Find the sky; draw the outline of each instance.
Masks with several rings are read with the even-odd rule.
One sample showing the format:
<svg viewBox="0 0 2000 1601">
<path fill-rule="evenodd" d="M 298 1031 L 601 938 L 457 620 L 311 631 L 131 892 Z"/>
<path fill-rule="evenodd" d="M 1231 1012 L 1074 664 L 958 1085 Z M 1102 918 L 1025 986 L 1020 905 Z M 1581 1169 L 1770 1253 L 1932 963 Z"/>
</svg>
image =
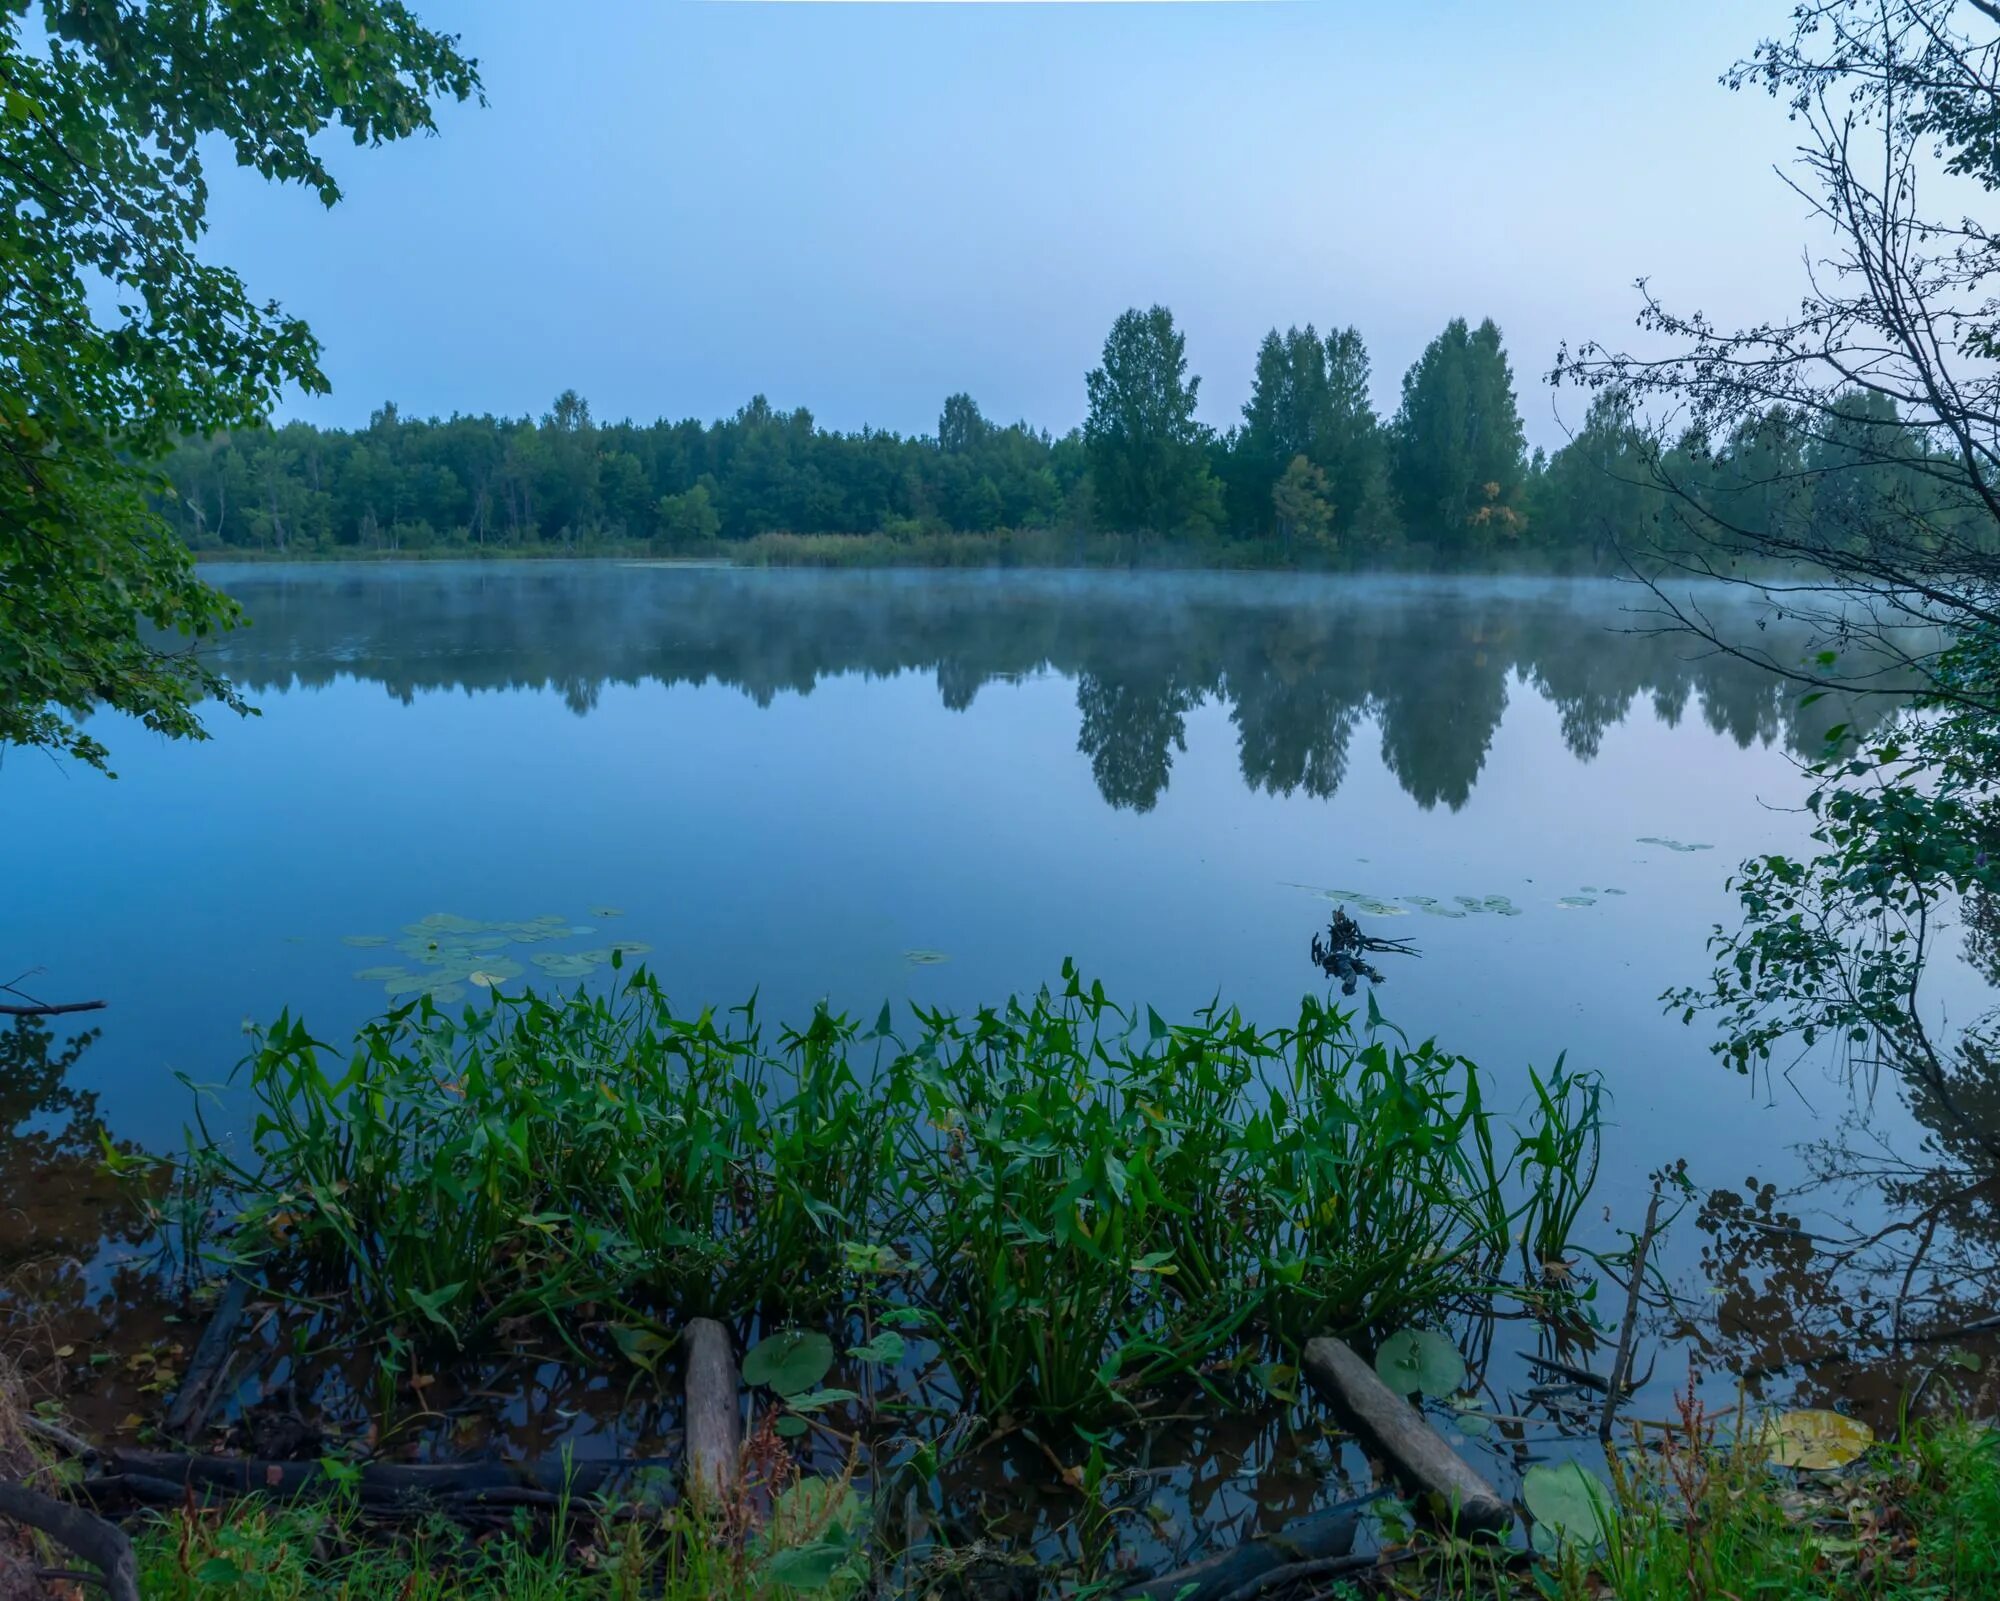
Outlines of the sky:
<svg viewBox="0 0 2000 1601">
<path fill-rule="evenodd" d="M 1359 326 L 1374 358 L 1377 405 L 1392 411 L 1403 371 L 1451 316 L 1494 317 L 1505 334 L 1530 441 L 1554 448 L 1583 405 L 1541 383 L 1564 339 L 1631 344 L 1639 276 L 1670 300 L 1733 320 L 1787 309 L 1802 286 L 1803 206 L 1774 173 L 1793 143 L 1781 105 L 1718 85 L 1718 73 L 1783 20 L 1790 0 L 1603 0 L 1104 4 L 778 4 L 667 0 L 415 0 L 414 9 L 479 59 L 489 104 L 441 111 L 438 135 L 371 150 L 331 144 L 347 199 L 331 211 L 213 161 L 212 253 L 315 327 L 334 393 L 288 403 L 283 414 L 346 427 L 392 399 L 408 413 L 541 413 L 565 386 L 581 390 L 601 420 L 726 416 L 758 392 L 834 427 L 933 432 L 943 396 L 969 390 L 989 417 L 1063 431 L 1083 421 L 1085 376 L 1120 310 L 1164 302 L 1183 328 L 1206 422 L 1238 421 L 1258 340 L 1273 325 Z"/>
</svg>

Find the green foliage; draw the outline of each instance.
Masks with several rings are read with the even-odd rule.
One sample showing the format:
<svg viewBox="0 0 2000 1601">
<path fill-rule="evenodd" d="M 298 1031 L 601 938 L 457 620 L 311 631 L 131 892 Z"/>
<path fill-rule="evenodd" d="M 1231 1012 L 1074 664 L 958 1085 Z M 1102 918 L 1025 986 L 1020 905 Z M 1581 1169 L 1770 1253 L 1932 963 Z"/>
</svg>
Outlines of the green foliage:
<svg viewBox="0 0 2000 1601">
<path fill-rule="evenodd" d="M 345 1069 L 288 1016 L 260 1036 L 242 1071 L 259 1109 L 249 1162 L 234 1170 L 236 1249 L 343 1301 L 358 1318 L 446 1348 L 485 1341 L 503 1320 L 531 1314 L 568 1333 L 585 1305 L 613 1318 L 628 1357 L 650 1363 L 658 1329 L 692 1313 L 787 1323 L 750 1353 L 745 1376 L 794 1398 L 828 1373 L 828 1319 L 895 1282 L 856 1361 L 890 1360 L 889 1331 L 918 1322 L 977 1405 L 1084 1420 L 1127 1409 L 1136 1390 L 1197 1369 L 1234 1345 L 1288 1344 L 1326 1330 L 1362 1336 L 1477 1305 L 1496 1290 L 1514 1221 L 1552 1209 L 1512 1191 L 1545 1176 L 1498 1160 L 1474 1067 L 1308 998 L 1295 1025 L 1264 1032 L 1218 1008 L 1180 1025 L 1121 1011 L 1067 965 L 1060 988 L 963 1017 L 918 1009 L 915 1039 L 893 1038 L 888 1010 L 869 1033 L 823 1011 L 767 1049 L 753 1014 L 678 1016 L 643 970 L 616 997 L 504 995 L 452 1018 L 427 996 L 366 1027 Z M 1532 1121 L 1522 1146 L 1544 1145 Z"/>
<path fill-rule="evenodd" d="M 206 1 L 12 0 L 0 10 L 0 624 L 0 742 L 53 747 L 102 767 L 108 752 L 78 721 L 94 707 L 109 704 L 169 737 L 199 737 L 196 703 L 209 696 L 244 707 L 189 647 L 238 619 L 235 607 L 197 581 L 184 548 L 149 504 L 153 465 L 178 438 L 255 424 L 286 383 L 323 391 L 317 345 L 304 324 L 252 299 L 238 276 L 197 256 L 207 217 L 200 141 L 218 136 L 244 165 L 275 181 L 303 183 L 330 206 L 340 194 L 312 139 L 336 123 L 359 144 L 377 144 L 431 128 L 431 101 L 478 91 L 476 72 L 447 38 L 424 29 L 395 0 L 343 0 L 306 8 L 214 7 Z M 28 42 L 30 10 L 41 11 L 41 36 Z"/>
<path fill-rule="evenodd" d="M 1200 379 L 1186 376 L 1185 340 L 1166 307 L 1157 305 L 1147 311 L 1129 310 L 1119 316 L 1106 340 L 1101 364 L 1086 377 L 1089 410 L 1083 436 L 1092 475 L 1096 515 L 1108 526 L 1125 532 L 1199 533 L 1215 525 L 1221 518 L 1220 488 L 1207 466 L 1207 429 L 1194 418 Z"/>
<path fill-rule="evenodd" d="M 1525 442 L 1499 329 L 1490 319 L 1471 330 L 1463 319 L 1453 319 L 1404 376 L 1401 405 L 1392 425 L 1394 444 L 1393 477 L 1408 523 L 1450 550 L 1510 541 L 1522 523 L 1517 508 L 1526 472 Z"/>
</svg>

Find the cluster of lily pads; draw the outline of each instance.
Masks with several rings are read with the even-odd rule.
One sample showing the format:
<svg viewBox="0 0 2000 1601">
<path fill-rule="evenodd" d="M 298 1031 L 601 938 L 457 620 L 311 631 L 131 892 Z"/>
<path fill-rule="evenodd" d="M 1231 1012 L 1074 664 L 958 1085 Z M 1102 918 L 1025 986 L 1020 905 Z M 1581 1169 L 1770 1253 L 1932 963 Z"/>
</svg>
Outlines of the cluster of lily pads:
<svg viewBox="0 0 2000 1601">
<path fill-rule="evenodd" d="M 547 914 L 529 920 L 485 922 L 451 913 L 434 913 L 402 927 L 400 938 L 377 934 L 344 935 L 342 943 L 355 948 L 391 947 L 408 959 L 407 964 L 380 964 L 355 971 L 356 980 L 381 984 L 390 999 L 403 1002 L 424 995 L 440 1005 L 465 1000 L 470 988 L 496 989 L 527 977 L 528 967 L 510 953 L 514 947 L 602 938 L 601 923 L 583 923 L 563 914 Z M 614 954 L 629 958 L 646 954 L 652 947 L 638 940 L 617 940 L 580 950 L 538 951 L 526 958 L 549 981 L 583 980 L 613 962 Z M 618 907 L 598 906 L 590 908 L 592 918 L 607 919 L 623 915 Z"/>
</svg>

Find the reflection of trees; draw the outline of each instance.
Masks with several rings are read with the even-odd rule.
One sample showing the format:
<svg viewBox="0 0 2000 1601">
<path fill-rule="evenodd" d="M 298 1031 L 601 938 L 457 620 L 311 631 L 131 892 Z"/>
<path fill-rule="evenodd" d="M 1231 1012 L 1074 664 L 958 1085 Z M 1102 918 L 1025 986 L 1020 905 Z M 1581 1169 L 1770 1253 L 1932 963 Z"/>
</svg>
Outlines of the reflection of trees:
<svg viewBox="0 0 2000 1601">
<path fill-rule="evenodd" d="M 1568 748 L 1586 760 L 1641 695 L 1673 722 L 1698 700 L 1705 723 L 1741 743 L 1782 741 L 1805 754 L 1836 715 L 1830 704 L 1808 725 L 1776 679 L 1729 656 L 1692 657 L 1686 637 L 1630 631 L 1617 593 L 1600 585 L 1480 586 L 1188 576 L 634 571 L 610 565 L 251 572 L 230 582 L 257 624 L 228 642 L 221 665 L 253 692 L 351 677 L 378 682 L 402 701 L 434 689 L 551 688 L 583 716 L 610 684 L 730 684 L 762 706 L 834 674 L 933 673 L 944 705 L 963 710 L 987 683 L 1050 669 L 1077 680 L 1081 746 L 1109 803 L 1145 810 L 1165 791 L 1189 711 L 1212 697 L 1230 708 L 1245 782 L 1275 792 L 1330 797 L 1343 781 L 1356 728 L 1374 718 L 1386 764 L 1420 805 L 1462 806 L 1473 790 L 1517 677 L 1557 707 Z M 1782 621 L 1760 636 L 1765 648 L 1787 650 Z"/>
<path fill-rule="evenodd" d="M 96 1276 L 89 1266 L 109 1241 L 135 1245 L 147 1235 L 142 1207 L 104 1168 L 105 1132 L 96 1092 L 70 1087 L 67 1075 L 98 1037 L 94 1029 L 77 1034 L 59 1044 L 44 1020 L 22 1016 L 0 1035 L 0 1283 L 38 1317 L 57 1307 L 76 1309 L 91 1295 Z"/>
</svg>

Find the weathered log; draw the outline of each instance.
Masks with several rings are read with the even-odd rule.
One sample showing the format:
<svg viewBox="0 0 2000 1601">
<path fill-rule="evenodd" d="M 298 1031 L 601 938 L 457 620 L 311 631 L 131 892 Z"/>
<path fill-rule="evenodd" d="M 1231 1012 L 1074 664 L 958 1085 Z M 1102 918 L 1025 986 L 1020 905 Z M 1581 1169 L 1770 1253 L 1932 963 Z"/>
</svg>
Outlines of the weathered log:
<svg viewBox="0 0 2000 1601">
<path fill-rule="evenodd" d="M 412 1463 L 374 1462 L 360 1464 L 355 1488 L 364 1505 L 389 1505 L 518 1490 L 593 1496 L 633 1470 L 668 1465 L 665 1460 L 558 1459 L 529 1462 Z M 330 1493 L 335 1484 L 318 1461 L 276 1461 L 113 1448 L 106 1453 L 111 1473 L 151 1483 L 285 1499 Z"/>
<path fill-rule="evenodd" d="M 1271 1536 L 1245 1541 L 1232 1549 L 1118 1592 L 1117 1601 L 1220 1601 L 1243 1592 L 1279 1569 L 1346 1556 L 1351 1550 L 1363 1511 L 1379 1496 L 1371 1495 L 1349 1500 L 1294 1521 Z"/>
<path fill-rule="evenodd" d="M 1399 1481 L 1423 1498 L 1446 1523 L 1464 1531 L 1503 1529 L 1512 1523 L 1512 1508 L 1403 1397 L 1395 1394 L 1359 1355 L 1336 1337 L 1322 1336 L 1307 1342 L 1300 1365 L 1308 1380 L 1385 1461 Z"/>
<path fill-rule="evenodd" d="M 738 1487 L 741 1465 L 741 1421 L 740 1376 L 728 1330 L 710 1318 L 694 1318 L 683 1332 L 686 1357 L 684 1432 L 690 1493 L 714 1505 L 727 1505 Z"/>
<path fill-rule="evenodd" d="M 100 1570 L 104 1586 L 113 1601 L 140 1601 L 135 1558 L 128 1538 L 120 1529 L 84 1509 L 14 1483 L 0 1482 L 0 1514 L 44 1533 Z"/>
<path fill-rule="evenodd" d="M 232 1349 L 236 1331 L 246 1309 L 251 1288 L 249 1278 L 237 1273 L 231 1278 L 199 1340 L 182 1381 L 167 1412 L 163 1427 L 168 1438 L 186 1440 L 199 1435 L 219 1394 L 220 1383 Z"/>
</svg>

